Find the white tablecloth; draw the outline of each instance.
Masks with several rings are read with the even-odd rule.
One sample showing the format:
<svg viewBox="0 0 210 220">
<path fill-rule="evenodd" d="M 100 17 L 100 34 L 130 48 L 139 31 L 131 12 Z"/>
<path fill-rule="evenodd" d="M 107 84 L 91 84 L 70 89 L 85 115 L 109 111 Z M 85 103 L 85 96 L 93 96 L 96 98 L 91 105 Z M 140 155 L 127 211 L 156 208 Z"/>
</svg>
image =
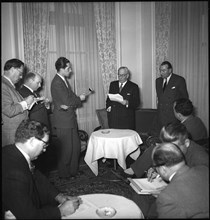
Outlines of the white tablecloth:
<svg viewBox="0 0 210 220">
<path fill-rule="evenodd" d="M 138 133 L 135 131 L 127 129 L 102 129 L 92 133 L 89 139 L 86 154 L 84 159 L 87 164 L 96 176 L 97 174 L 98 176 L 98 162 L 97 160 L 101 158 L 106 158 L 117 159 L 118 164 L 124 169 L 126 169 L 126 164 L 125 160 L 128 155 L 130 154 L 130 155 L 133 159 L 137 159 L 140 153 L 140 150 L 139 145 L 143 143 Z M 105 133 L 108 132 L 109 130 L 109 133 Z"/>
<path fill-rule="evenodd" d="M 115 209 L 116 210 L 116 214 L 111 218 L 117 218 L 121 219 L 124 218 L 131 219 L 135 219 L 144 218 L 144 217 L 140 209 L 133 201 L 126 198 L 125 197 L 111 194 L 89 194 L 85 195 L 79 196 L 82 200 L 83 202 L 76 211 L 76 212 L 71 215 L 64 217 L 61 218 L 64 219 L 98 219 L 102 218 L 100 217 L 96 214 L 96 210 L 101 207 L 111 207 Z"/>
</svg>

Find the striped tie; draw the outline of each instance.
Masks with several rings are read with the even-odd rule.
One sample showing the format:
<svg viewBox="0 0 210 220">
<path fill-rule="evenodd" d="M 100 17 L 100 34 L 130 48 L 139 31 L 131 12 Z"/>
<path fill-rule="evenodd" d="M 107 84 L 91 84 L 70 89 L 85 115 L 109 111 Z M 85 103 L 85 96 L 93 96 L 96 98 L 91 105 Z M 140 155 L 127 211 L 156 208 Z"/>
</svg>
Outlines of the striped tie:
<svg viewBox="0 0 210 220">
<path fill-rule="evenodd" d="M 119 91 L 120 93 L 123 87 L 123 83 L 121 83 L 119 89 Z"/>
</svg>

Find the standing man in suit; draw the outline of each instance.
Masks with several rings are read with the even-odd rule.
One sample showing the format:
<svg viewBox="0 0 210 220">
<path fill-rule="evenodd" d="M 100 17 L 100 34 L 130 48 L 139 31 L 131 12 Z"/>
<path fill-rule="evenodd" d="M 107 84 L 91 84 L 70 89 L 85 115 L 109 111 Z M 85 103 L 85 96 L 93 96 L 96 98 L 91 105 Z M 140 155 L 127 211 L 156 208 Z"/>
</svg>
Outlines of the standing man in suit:
<svg viewBox="0 0 210 220">
<path fill-rule="evenodd" d="M 34 101 L 34 96 L 30 95 L 24 99 L 16 90 L 15 85 L 22 77 L 24 68 L 24 64 L 21 60 L 17 59 L 11 59 L 6 62 L 4 66 L 4 72 L 2 78 L 2 95 L 1 99 L 2 103 L 2 145 L 3 146 L 14 143 L 15 133 L 18 126 L 21 122 L 23 120 L 27 118 L 28 118 L 28 109 Z"/>
<path fill-rule="evenodd" d="M 109 91 L 110 94 L 119 94 L 123 97 L 123 101 L 119 102 L 115 101 L 111 101 L 109 97 L 107 97 L 106 104 L 106 106 L 108 114 L 108 123 L 110 128 L 123 129 L 130 129 L 135 130 L 135 111 L 137 107 L 138 107 L 140 103 L 139 90 L 138 85 L 134 83 L 129 80 L 130 74 L 128 68 L 123 66 L 118 69 L 118 76 L 119 80 L 111 82 L 110 84 Z"/>
<path fill-rule="evenodd" d="M 200 118 L 194 115 L 194 107 L 191 101 L 190 100 L 185 98 L 181 98 L 181 99 L 176 100 L 173 107 L 175 116 L 178 120 L 186 126 L 187 130 L 189 133 L 189 138 L 193 139 L 191 140 L 197 141 L 202 140 L 207 138 L 207 130 L 204 124 Z"/>
<path fill-rule="evenodd" d="M 27 73 L 24 79 L 24 84 L 20 87 L 19 92 L 22 96 L 22 97 L 26 97 L 30 95 L 34 95 L 36 98 L 40 98 L 41 100 L 36 102 L 29 112 L 29 118 L 32 120 L 34 120 L 42 123 L 46 125 L 48 128 L 49 129 L 50 127 L 47 109 L 45 105 L 46 99 L 43 97 L 39 97 L 41 96 L 37 93 L 36 92 L 41 86 L 42 81 L 42 77 L 38 74 L 32 73 L 34 72 L 31 72 Z"/>
<path fill-rule="evenodd" d="M 184 155 L 177 145 L 170 143 L 164 143 L 159 146 L 155 147 L 152 154 L 153 165 L 163 180 L 169 182 L 168 186 L 160 192 L 157 198 L 156 202 L 158 218 L 164 218 L 168 219 L 175 218 L 183 218 L 187 219 L 196 218 L 209 218 L 209 171 L 208 167 L 204 166 L 196 166 L 191 168 L 188 166 L 186 164 Z"/>
<path fill-rule="evenodd" d="M 46 126 L 36 121 L 33 121 L 29 120 L 23 120 L 18 127 L 15 136 L 15 144 L 5 146 L 2 150 L 2 202 L 3 211 L 12 214 L 17 219 L 60 219 L 64 216 L 69 215 L 75 212 L 79 205 L 80 199 L 76 197 L 71 197 L 58 192 L 58 191 L 48 180 L 42 173 L 32 167 L 32 161 L 37 159 L 37 158 L 41 153 L 45 152 L 48 145 L 49 137 L 49 131 Z"/>
<path fill-rule="evenodd" d="M 171 63 L 167 61 L 164 61 L 160 66 L 160 71 L 161 77 L 157 78 L 156 81 L 157 104 L 158 115 L 157 118 L 158 122 L 157 133 L 159 133 L 160 129 L 164 126 L 171 122 L 173 122 L 177 120 L 174 114 L 173 109 L 173 105 L 174 101 L 180 98 L 188 98 L 188 93 L 186 83 L 184 78 L 178 75 L 173 73 L 173 69 Z"/>
<path fill-rule="evenodd" d="M 80 140 L 78 134 L 78 127 L 76 115 L 76 109 L 82 106 L 82 101 L 84 101 L 86 97 L 84 93 L 78 96 L 73 92 L 67 78 L 69 78 L 72 71 L 70 62 L 66 57 L 61 57 L 55 62 L 55 66 L 57 73 L 53 79 L 51 85 L 51 91 L 54 107 L 53 113 L 54 123 L 56 130 L 57 136 L 60 142 L 60 154 L 58 160 L 58 169 L 59 177 L 64 179 L 72 177 L 74 178 L 78 173 L 79 161 L 81 146 Z"/>
</svg>

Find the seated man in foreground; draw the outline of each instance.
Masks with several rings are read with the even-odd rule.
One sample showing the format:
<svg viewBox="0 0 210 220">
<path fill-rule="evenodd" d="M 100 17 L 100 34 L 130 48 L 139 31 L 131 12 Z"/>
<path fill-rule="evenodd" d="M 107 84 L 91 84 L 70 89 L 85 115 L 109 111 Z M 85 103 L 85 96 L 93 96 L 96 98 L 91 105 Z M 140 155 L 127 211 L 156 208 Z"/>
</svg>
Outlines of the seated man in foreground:
<svg viewBox="0 0 210 220">
<path fill-rule="evenodd" d="M 9 211 L 18 219 L 61 219 L 61 217 L 74 213 L 80 203 L 80 199 L 76 197 L 72 197 L 59 193 L 55 187 L 51 185 L 47 178 L 37 170 L 33 170 L 31 161 L 36 159 L 42 152 L 45 152 L 48 145 L 49 137 L 49 132 L 46 126 L 36 121 L 23 120 L 16 131 L 15 138 L 15 144 L 6 146 L 2 148 L 2 177 L 3 211 Z"/>
<path fill-rule="evenodd" d="M 157 197 L 157 199 L 151 195 L 145 197 L 145 195 L 139 195 L 136 197 L 134 197 L 134 201 L 139 205 L 146 219 L 147 218 L 164 218 L 168 219 L 175 218 L 209 218 L 209 171 L 208 167 L 204 166 L 198 166 L 190 167 L 186 165 L 185 157 L 183 153 L 177 145 L 172 143 L 162 143 L 154 148 L 152 153 L 152 157 L 153 165 L 158 173 L 162 178 L 164 180 L 169 183 L 160 193 Z M 148 197 L 153 197 L 153 203 L 151 203 L 152 199 L 149 200 Z M 145 208 L 148 201 L 149 201 L 147 209 Z"/>
<path fill-rule="evenodd" d="M 187 163 L 188 166 L 193 167 L 191 166 L 202 165 L 209 166 L 209 156 L 208 154 L 203 147 L 197 144 L 193 141 L 189 139 L 188 134 L 188 132 L 184 124 L 174 122 L 176 123 L 170 123 L 166 126 L 164 126 L 161 130 L 159 138 L 160 138 L 161 142 L 169 142 L 174 143 L 178 145 L 185 155 Z M 134 174 L 139 178 L 143 177 L 148 170 L 148 169 L 152 167 L 152 163 L 151 156 L 152 150 L 156 146 L 152 145 L 130 166 L 131 167 L 124 171 L 132 176 Z"/>
</svg>

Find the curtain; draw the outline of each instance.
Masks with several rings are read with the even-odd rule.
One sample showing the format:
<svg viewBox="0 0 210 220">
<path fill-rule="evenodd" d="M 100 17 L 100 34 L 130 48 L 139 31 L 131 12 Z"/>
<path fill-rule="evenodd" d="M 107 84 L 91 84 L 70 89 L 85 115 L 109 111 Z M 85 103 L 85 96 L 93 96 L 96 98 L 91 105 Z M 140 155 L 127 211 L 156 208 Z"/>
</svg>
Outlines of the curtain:
<svg viewBox="0 0 210 220">
<path fill-rule="evenodd" d="M 160 65 L 163 61 L 167 60 L 168 54 L 168 48 L 170 32 L 171 9 L 171 2 L 156 2 L 155 5 L 155 36 L 156 42 L 155 40 L 156 46 L 156 77 L 160 77 L 159 70 Z"/>
<path fill-rule="evenodd" d="M 110 82 L 117 79 L 117 70 L 116 49 L 116 41 L 115 20 L 115 2 L 95 2 L 94 5 L 94 9 L 96 24 L 97 37 L 98 41 L 98 46 L 100 62 L 101 71 L 102 73 L 103 83 L 105 94 L 105 98 L 108 93 L 109 89 Z"/>
<path fill-rule="evenodd" d="M 170 30 L 169 44 L 168 49 L 168 60 L 170 60 L 173 66 L 174 72 L 182 76 L 186 79 L 187 87 L 189 93 L 189 97 L 195 106 L 197 115 L 202 119 L 208 130 L 209 128 L 209 80 L 208 57 L 208 2 L 197 1 L 183 2 L 172 2 Z"/>
<path fill-rule="evenodd" d="M 32 72 L 39 73 L 43 78 L 45 83 L 46 80 L 47 62 L 48 47 L 49 37 L 49 3 L 22 3 L 23 30 L 24 50 L 24 54 L 25 62 L 29 71 L 34 71 Z M 44 96 L 46 93 L 46 88 L 44 85 Z"/>
<path fill-rule="evenodd" d="M 78 95 L 84 92 L 88 92 L 89 87 L 93 89 L 95 93 L 88 97 L 87 101 L 83 103 L 83 107 L 77 110 L 77 118 L 79 129 L 84 129 L 89 135 L 99 124 L 96 114 L 96 109 L 105 107 L 105 97 L 104 90 L 102 85 L 103 83 L 99 64 L 97 44 L 94 14 L 93 3 L 89 2 L 85 3 L 86 2 L 61 2 L 59 3 L 50 3 L 50 22 L 49 45 L 49 49 L 47 65 L 47 79 L 48 85 L 46 85 L 47 89 L 47 95 L 51 100 L 50 85 L 52 80 L 56 73 L 55 64 L 56 60 L 61 56 L 63 56 L 70 60 L 71 64 L 72 64 L 73 74 L 69 81 L 73 91 Z"/>
</svg>

